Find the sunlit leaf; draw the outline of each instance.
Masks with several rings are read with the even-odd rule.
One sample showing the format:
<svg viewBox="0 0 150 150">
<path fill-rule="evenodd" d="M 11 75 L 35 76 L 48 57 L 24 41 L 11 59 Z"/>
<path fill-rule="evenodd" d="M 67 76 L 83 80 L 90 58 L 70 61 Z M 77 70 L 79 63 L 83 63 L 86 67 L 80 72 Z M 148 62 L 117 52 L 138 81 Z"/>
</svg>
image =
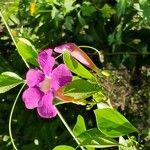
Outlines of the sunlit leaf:
<svg viewBox="0 0 150 150">
<path fill-rule="evenodd" d="M 82 79 L 78 79 L 80 80 L 75 80 L 71 82 L 71 83 L 66 86 L 65 87 L 64 91 L 64 95 L 70 96 L 76 99 L 83 99 L 88 97 L 92 95 L 100 90 L 100 87 L 96 84 L 94 84 Z"/>
<path fill-rule="evenodd" d="M 102 109 L 98 109 L 94 110 L 94 111 L 96 118 L 97 126 L 101 132 L 108 136 L 113 137 L 117 137 L 125 135 L 133 132 L 137 132 L 137 129 L 122 115 L 117 111 L 111 108 L 104 108 Z"/>
<path fill-rule="evenodd" d="M 82 65 L 76 60 L 67 52 L 64 52 L 63 54 L 63 58 L 64 62 L 69 69 L 74 73 L 84 78 L 91 79 L 92 79 L 92 80 L 96 78 Z"/>
<path fill-rule="evenodd" d="M 31 42 L 24 38 L 19 38 L 19 40 L 17 44 L 18 48 L 18 51 L 24 61 L 28 62 L 34 65 L 37 65 L 37 60 L 36 62 L 37 56 L 37 50 L 36 52 L 35 48 L 31 43 Z"/>
<path fill-rule="evenodd" d="M 108 137 L 101 132 L 96 128 L 94 128 L 89 130 L 88 130 L 79 135 L 78 138 L 80 141 L 82 146 L 94 147 L 95 148 L 104 148 L 109 147 L 118 146 L 118 142 L 113 139 L 109 137 Z"/>
<path fill-rule="evenodd" d="M 0 75 L 0 93 L 4 93 L 10 90 L 20 84 L 24 82 L 24 80 L 16 74 L 12 72 L 5 72 L 1 74 Z"/>
<path fill-rule="evenodd" d="M 75 135 L 76 136 L 80 135 L 82 132 L 86 131 L 86 127 L 84 119 L 81 115 L 78 115 L 76 124 L 75 125 L 73 129 L 73 132 Z"/>
<path fill-rule="evenodd" d="M 74 9 L 74 7 L 72 5 L 74 4 L 75 0 L 64 0 L 64 7 L 66 11 L 66 13 L 68 13 Z"/>
</svg>

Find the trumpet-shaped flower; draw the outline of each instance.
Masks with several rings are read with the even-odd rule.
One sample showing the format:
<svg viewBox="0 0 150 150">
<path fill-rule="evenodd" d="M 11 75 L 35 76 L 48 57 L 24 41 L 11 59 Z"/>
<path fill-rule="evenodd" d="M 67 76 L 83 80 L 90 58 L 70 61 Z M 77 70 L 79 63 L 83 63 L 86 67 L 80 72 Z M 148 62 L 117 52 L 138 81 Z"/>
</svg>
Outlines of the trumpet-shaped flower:
<svg viewBox="0 0 150 150">
<path fill-rule="evenodd" d="M 58 90 L 63 86 L 69 83 L 72 79 L 72 75 L 68 68 L 63 64 L 61 64 L 55 68 L 54 69 L 55 59 L 51 56 L 52 54 L 52 50 L 50 49 L 49 49 L 42 51 L 38 56 L 38 62 L 40 66 L 40 69 L 31 69 L 27 72 L 26 77 L 28 87 L 29 88 L 25 90 L 22 97 L 25 104 L 26 108 L 31 109 L 32 109 L 36 108 L 39 115 L 44 118 L 51 118 L 56 116 L 57 115 L 57 111 L 55 106 L 53 104 L 53 100 L 55 96 L 54 93 Z"/>
<path fill-rule="evenodd" d="M 66 51 L 68 51 L 72 56 L 83 64 L 90 68 L 91 69 L 95 71 L 96 71 L 97 67 L 96 66 L 86 53 L 79 48 L 76 44 L 72 43 L 66 43 L 68 44 L 64 44 L 57 47 L 55 47 L 54 51 L 58 53 L 62 53 Z"/>
</svg>

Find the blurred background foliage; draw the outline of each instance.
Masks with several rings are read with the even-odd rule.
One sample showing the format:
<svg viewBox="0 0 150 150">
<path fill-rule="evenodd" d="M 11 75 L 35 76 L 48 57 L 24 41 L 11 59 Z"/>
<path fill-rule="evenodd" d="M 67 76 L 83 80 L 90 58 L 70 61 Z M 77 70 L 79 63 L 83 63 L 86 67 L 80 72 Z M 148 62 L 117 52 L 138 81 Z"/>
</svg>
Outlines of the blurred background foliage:
<svg viewBox="0 0 150 150">
<path fill-rule="evenodd" d="M 22 37 L 27 39 L 35 46 L 38 51 L 48 47 L 54 47 L 63 43 L 69 42 L 73 42 L 79 45 L 87 45 L 95 47 L 103 53 L 104 57 L 104 63 L 100 62 L 96 53 L 88 49 L 84 49 L 99 67 L 103 67 L 112 70 L 120 79 L 122 84 L 113 85 L 120 90 L 118 93 L 114 93 L 113 102 L 116 107 L 141 131 L 141 136 L 139 140 L 140 145 L 140 149 L 149 149 L 150 131 L 149 127 L 150 121 L 149 117 L 150 109 L 150 58 L 150 0 L 64 0 L 0 0 L 0 8 L 8 24 L 15 39 Z M 19 149 L 24 150 L 50 150 L 57 145 L 64 144 L 75 145 L 75 143 L 58 118 L 50 120 L 44 120 L 38 117 L 35 111 L 29 111 L 25 109 L 20 98 L 20 100 L 16 106 L 13 118 L 13 133 L 15 141 Z M 21 58 L 17 52 L 8 32 L 1 19 L 0 21 L 0 73 L 4 71 L 13 71 L 24 77 L 27 70 Z M 10 142 L 10 138 L 8 134 L 8 122 L 10 110 L 19 87 L 5 94 L 0 94 L 0 150 L 8 150 L 12 149 Z M 86 110 L 86 108 L 72 104 L 66 104 L 58 107 L 72 128 L 75 124 L 77 115 L 80 114 L 85 117 L 86 121 L 88 127 L 95 127 L 95 119 L 92 110 Z M 122 97 L 121 90 L 121 86 L 123 91 L 129 93 L 124 97 Z"/>
</svg>

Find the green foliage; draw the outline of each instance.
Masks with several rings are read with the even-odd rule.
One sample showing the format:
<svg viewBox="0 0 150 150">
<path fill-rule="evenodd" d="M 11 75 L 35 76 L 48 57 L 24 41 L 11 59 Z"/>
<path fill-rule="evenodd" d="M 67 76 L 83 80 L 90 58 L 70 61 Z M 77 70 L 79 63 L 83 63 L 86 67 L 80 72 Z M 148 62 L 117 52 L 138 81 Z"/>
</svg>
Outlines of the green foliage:
<svg viewBox="0 0 150 150">
<path fill-rule="evenodd" d="M 95 79 L 95 77 L 89 72 L 91 71 L 89 71 L 82 65 L 69 54 L 69 52 L 65 52 L 63 55 L 63 58 L 64 62 L 69 69 L 74 73 L 84 78 L 91 79 Z"/>
<path fill-rule="evenodd" d="M 113 139 L 109 137 L 108 137 L 102 133 L 96 128 L 94 128 L 89 130 L 88 130 L 79 135 L 78 138 L 81 142 L 81 145 L 90 147 L 99 148 L 104 148 L 109 147 L 118 146 L 118 142 Z"/>
<path fill-rule="evenodd" d="M 125 10 L 127 6 L 127 1 L 125 0 L 117 0 L 118 5 L 117 3 L 117 9 L 118 13 L 117 11 L 118 16 L 120 16 L 125 13 Z"/>
<path fill-rule="evenodd" d="M 75 125 L 73 129 L 73 132 L 75 135 L 76 136 L 80 135 L 82 132 L 86 131 L 86 127 L 84 119 L 81 115 L 78 115 L 76 124 Z"/>
<path fill-rule="evenodd" d="M 97 128 L 89 129 L 91 130 L 86 130 L 86 127 L 84 119 L 81 115 L 78 115 L 77 121 L 73 129 L 73 133 L 76 135 L 80 142 L 82 146 L 87 146 L 85 147 L 89 150 L 92 150 L 92 148 L 102 148 L 109 147 L 118 146 L 118 142 L 113 139 L 109 137 L 108 137 L 101 132 Z"/>
<path fill-rule="evenodd" d="M 2 10 L 3 14 L 4 12 L 5 17 L 7 20 L 8 21 L 11 16 L 12 18 L 13 14 L 15 16 L 17 14 L 18 10 L 19 0 L 11 0 L 13 1 L 5 0 L 1 0 L 0 3 L 0 10 Z"/>
<path fill-rule="evenodd" d="M 71 83 L 66 86 L 65 87 L 64 91 L 64 95 L 70 96 L 75 98 L 76 99 L 84 99 L 91 96 L 92 95 L 100 90 L 100 88 L 97 84 L 89 82 L 85 80 L 81 79 L 77 80 L 75 80 L 71 82 Z"/>
<path fill-rule="evenodd" d="M 133 117 L 136 113 L 136 107 L 132 107 L 128 110 L 125 105 L 124 111 L 119 107 L 120 99 L 117 94 L 116 100 L 118 112 L 109 108 L 95 110 L 95 114 L 98 128 L 95 129 L 96 125 L 95 119 L 93 116 L 93 110 L 97 106 L 93 106 L 92 110 L 85 110 L 85 106 L 77 106 L 73 104 L 65 104 L 62 106 L 58 106 L 65 117 L 70 126 L 73 127 L 76 120 L 76 115 L 80 114 L 84 117 L 79 116 L 73 131 L 76 136 L 79 134 L 78 138 L 83 146 L 89 150 L 97 148 L 117 146 L 122 150 L 138 149 L 138 145 L 133 139 L 125 137 L 118 142 L 124 146 L 119 145 L 112 137 L 116 137 L 138 131 L 125 119 L 125 117 L 132 121 L 142 132 L 141 140 L 145 139 L 142 145 L 139 141 L 140 149 L 149 149 L 149 142 L 147 124 L 141 125 L 141 120 L 145 119 L 145 123 L 149 113 L 143 115 L 141 111 L 150 112 L 145 109 L 149 107 L 149 88 L 145 89 L 145 82 L 139 72 L 142 66 L 150 66 L 149 54 L 150 50 L 150 43 L 149 39 L 150 33 L 150 4 L 149 0 L 128 0 L 105 1 L 93 0 L 95 1 L 85 0 L 78 1 L 72 0 L 43 0 L 29 1 L 17 0 L 13 1 L 1 0 L 0 5 L 0 9 L 4 15 L 11 30 L 17 42 L 18 48 L 17 52 L 4 25 L 0 22 L 0 74 L 0 94 L 0 109 L 0 149 L 8 150 L 12 149 L 7 130 L 7 124 L 12 103 L 15 98 L 17 89 L 19 90 L 17 86 L 25 81 L 13 72 L 17 72 L 21 77 L 25 76 L 26 68 L 19 55 L 20 54 L 24 61 L 33 65 L 37 66 L 37 51 L 48 47 L 52 48 L 63 43 L 70 42 L 74 42 L 78 45 L 90 45 L 101 51 L 104 57 L 104 63 L 99 62 L 98 56 L 87 49 L 87 52 L 99 68 L 104 67 L 108 65 L 110 69 L 119 68 L 123 65 L 129 69 L 131 74 L 129 82 L 134 91 L 138 91 L 135 95 L 141 93 L 141 89 L 146 91 L 140 98 L 146 107 L 142 108 L 140 102 L 137 104 L 140 115 L 134 118 Z M 52 149 L 59 144 L 55 149 L 73 149 L 77 146 L 58 118 L 47 121 L 38 118 L 34 111 L 30 112 L 26 111 L 20 99 L 16 105 L 12 124 L 14 140 L 17 145 L 18 149 L 30 149 L 43 150 Z M 90 72 L 66 52 L 64 58 L 65 63 L 71 71 L 83 79 L 74 80 L 71 84 L 66 87 L 65 94 L 77 98 L 81 98 L 94 99 L 94 103 L 104 102 L 107 103 L 107 96 L 103 90 L 95 83 L 97 74 Z M 107 85 L 110 76 L 105 75 L 99 80 L 104 82 L 109 90 L 109 84 Z M 127 101 L 128 105 L 136 98 L 131 95 L 131 101 Z M 31 2 L 35 7 L 31 13 Z M 3 93 L 15 87 L 17 88 L 7 93 Z M 1 73 L 7 70 L 12 71 L 8 73 Z M 85 122 L 87 126 L 87 129 L 94 128 L 86 131 Z M 123 117 L 119 112 L 127 115 Z M 121 93 L 122 87 L 118 84 Z M 35 140 L 39 140 L 37 146 Z M 122 70 L 118 73 L 125 73 Z M 149 75 L 145 76 L 148 80 Z M 109 66 L 111 62 L 113 67 Z M 5 137 L 8 137 L 7 141 Z M 71 145 L 72 147 L 66 146 Z M 118 149 L 115 147 L 114 150 Z"/>
<path fill-rule="evenodd" d="M 140 2 L 142 3 L 143 13 L 143 17 L 146 21 L 150 21 L 150 10 L 149 12 L 150 8 L 150 1 L 147 0 L 145 1 Z"/>
<path fill-rule="evenodd" d="M 76 150 L 72 147 L 64 145 L 60 145 L 62 146 L 58 146 L 53 149 L 54 150 Z"/>
<path fill-rule="evenodd" d="M 0 75 L 0 93 L 4 93 L 10 90 L 20 84 L 24 82 L 23 79 L 16 74 L 12 72 L 5 72 L 1 74 Z"/>
<path fill-rule="evenodd" d="M 106 135 L 112 137 L 117 137 L 125 135 L 133 132 L 137 132 L 137 129 L 123 116 L 118 112 L 115 110 L 111 108 L 104 108 L 102 109 L 98 109 L 94 110 L 97 122 L 97 125 L 100 131 Z"/>
<path fill-rule="evenodd" d="M 65 14 L 66 14 L 73 10 L 74 9 L 73 4 L 75 1 L 76 0 L 64 0 L 63 6 L 65 11 L 64 10 Z"/>
<path fill-rule="evenodd" d="M 96 13 L 96 8 L 93 6 L 92 6 L 90 2 L 84 2 L 82 6 L 81 7 L 81 11 L 84 17 L 85 16 L 91 16 L 95 11 Z"/>
<path fill-rule="evenodd" d="M 101 11 L 103 15 L 104 18 L 108 18 L 112 16 L 110 15 L 113 15 L 117 12 L 115 10 L 111 8 L 112 7 L 107 4 L 105 4 L 101 9 Z"/>
<path fill-rule="evenodd" d="M 37 65 L 37 59 L 36 61 L 37 57 L 37 52 L 34 47 L 30 42 L 31 41 L 26 40 L 28 39 L 23 38 L 19 38 L 19 40 L 17 44 L 19 54 L 20 54 L 23 60 L 25 60 L 25 61 L 30 63 L 34 65 Z"/>
</svg>

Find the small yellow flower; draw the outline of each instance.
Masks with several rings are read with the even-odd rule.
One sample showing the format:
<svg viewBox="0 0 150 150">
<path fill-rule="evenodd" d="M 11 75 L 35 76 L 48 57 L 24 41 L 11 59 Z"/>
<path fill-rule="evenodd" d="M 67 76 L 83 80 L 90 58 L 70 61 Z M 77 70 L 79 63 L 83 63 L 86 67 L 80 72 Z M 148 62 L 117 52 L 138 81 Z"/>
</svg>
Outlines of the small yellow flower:
<svg viewBox="0 0 150 150">
<path fill-rule="evenodd" d="M 36 3 L 34 2 L 32 3 L 30 3 L 30 15 L 33 16 L 36 10 Z"/>
</svg>

